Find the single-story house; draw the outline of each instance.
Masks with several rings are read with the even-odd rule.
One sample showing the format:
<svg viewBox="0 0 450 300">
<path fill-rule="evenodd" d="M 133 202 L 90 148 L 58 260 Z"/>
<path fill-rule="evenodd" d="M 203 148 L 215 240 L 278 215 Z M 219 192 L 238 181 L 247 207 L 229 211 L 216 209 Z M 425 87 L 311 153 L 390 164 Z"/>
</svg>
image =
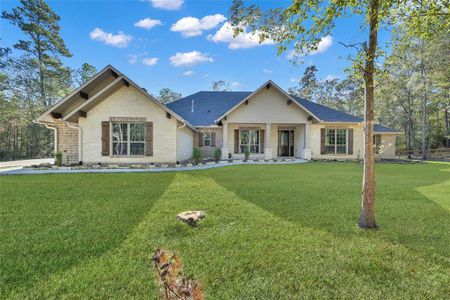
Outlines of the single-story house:
<svg viewBox="0 0 450 300">
<path fill-rule="evenodd" d="M 223 158 L 243 158 L 247 148 L 251 158 L 270 159 L 278 157 L 291 157 L 307 159 L 357 159 L 363 157 L 363 128 L 362 119 L 289 94 L 271 81 L 267 81 L 253 92 L 213 91 L 202 91 L 165 105 L 161 104 L 150 94 L 112 66 L 108 65 L 91 79 L 40 116 L 36 121 L 55 131 L 55 150 L 63 152 L 63 164 L 132 163 L 174 163 L 189 160 L 195 147 L 200 148 L 206 157 L 212 157 L 214 150 L 220 147 Z M 397 131 L 377 124 L 374 137 L 378 158 L 394 158 Z"/>
</svg>

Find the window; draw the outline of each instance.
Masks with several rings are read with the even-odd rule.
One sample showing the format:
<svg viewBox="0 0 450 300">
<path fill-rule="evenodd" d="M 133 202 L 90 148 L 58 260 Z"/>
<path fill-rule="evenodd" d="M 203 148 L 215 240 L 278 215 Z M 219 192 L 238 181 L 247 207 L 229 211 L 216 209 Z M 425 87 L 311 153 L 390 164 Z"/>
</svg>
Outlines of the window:
<svg viewBox="0 0 450 300">
<path fill-rule="evenodd" d="M 373 137 L 373 144 L 375 148 L 375 154 L 380 154 L 381 150 L 381 135 L 377 134 L 374 134 Z"/>
<path fill-rule="evenodd" d="M 240 130 L 240 135 L 239 139 L 240 143 L 240 153 L 244 153 L 246 149 L 249 149 L 250 154 L 251 153 L 259 153 L 259 130 L 253 129 L 247 129 L 243 130 Z"/>
<path fill-rule="evenodd" d="M 204 132 L 203 135 L 203 146 L 211 146 L 211 133 L 209 132 Z"/>
<path fill-rule="evenodd" d="M 347 152 L 347 129 L 326 129 L 325 140 L 325 150 L 326 154 L 346 154 Z"/>
<path fill-rule="evenodd" d="M 112 123 L 112 151 L 113 155 L 145 155 L 145 128 L 144 123 Z"/>
</svg>

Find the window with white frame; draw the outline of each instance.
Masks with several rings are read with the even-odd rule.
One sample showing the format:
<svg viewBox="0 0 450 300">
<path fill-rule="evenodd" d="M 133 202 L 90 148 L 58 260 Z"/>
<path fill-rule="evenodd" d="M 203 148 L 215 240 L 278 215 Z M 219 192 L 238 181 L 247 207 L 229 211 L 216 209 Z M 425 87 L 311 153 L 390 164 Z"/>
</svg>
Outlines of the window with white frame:
<svg viewBox="0 0 450 300">
<path fill-rule="evenodd" d="M 134 123 L 112 122 L 112 154 L 120 156 L 133 155 L 145 155 L 145 123 Z"/>
<path fill-rule="evenodd" d="M 260 131 L 256 129 L 242 129 L 239 131 L 240 135 L 239 139 L 240 143 L 240 153 L 245 153 L 246 149 L 249 149 L 250 154 L 251 153 L 259 153 L 260 149 L 259 150 L 260 147 L 259 142 L 260 144 L 260 139 L 259 135 Z"/>
<path fill-rule="evenodd" d="M 203 135 L 203 146 L 211 146 L 211 133 L 209 132 L 204 132 Z"/>
<path fill-rule="evenodd" d="M 346 154 L 347 152 L 347 129 L 326 129 L 325 136 L 325 150 L 326 154 Z"/>
</svg>

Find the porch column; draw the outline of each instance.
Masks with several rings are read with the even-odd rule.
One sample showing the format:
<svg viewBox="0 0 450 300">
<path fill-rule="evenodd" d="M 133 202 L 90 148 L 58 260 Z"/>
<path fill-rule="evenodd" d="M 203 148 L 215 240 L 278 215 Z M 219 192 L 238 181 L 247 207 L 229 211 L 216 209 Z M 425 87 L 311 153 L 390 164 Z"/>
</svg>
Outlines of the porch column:
<svg viewBox="0 0 450 300">
<path fill-rule="evenodd" d="M 268 160 L 273 158 L 272 153 L 271 134 L 271 125 L 270 123 L 266 123 L 265 130 L 265 138 L 264 153 L 264 157 L 267 161 Z"/>
<path fill-rule="evenodd" d="M 222 146 L 222 150 L 221 148 L 222 153 L 222 157 L 221 157 L 223 160 L 228 159 L 229 150 L 228 145 L 228 124 L 227 122 L 223 120 L 222 123 L 223 131 L 223 135 L 222 142 L 223 140 Z"/>
<path fill-rule="evenodd" d="M 310 143 L 310 134 L 311 126 L 309 121 L 305 124 L 304 133 L 305 142 L 304 145 L 305 145 L 303 151 L 303 159 L 307 160 L 311 160 L 312 153 Z"/>
</svg>

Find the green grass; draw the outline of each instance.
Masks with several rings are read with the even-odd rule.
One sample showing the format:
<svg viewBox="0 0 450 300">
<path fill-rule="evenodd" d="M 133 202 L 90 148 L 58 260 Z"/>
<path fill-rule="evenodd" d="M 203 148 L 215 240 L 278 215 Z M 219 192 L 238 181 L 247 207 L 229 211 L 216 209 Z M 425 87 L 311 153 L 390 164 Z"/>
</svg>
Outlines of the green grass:
<svg viewBox="0 0 450 300">
<path fill-rule="evenodd" d="M 298 165 L 257 165 L 237 166 L 193 172 L 160 173 L 0 176 L 0 298 L 143 298 L 158 299 L 159 295 L 151 260 L 153 250 L 158 247 L 174 250 L 181 255 L 187 275 L 192 275 L 202 281 L 207 299 L 383 298 L 448 298 L 450 291 L 450 164 L 377 164 L 377 221 L 381 228 L 375 231 L 363 231 L 356 226 L 360 208 L 361 166 L 353 163 L 311 163 Z M 189 209 L 205 209 L 207 216 L 196 229 L 175 221 L 176 213 Z"/>
</svg>

